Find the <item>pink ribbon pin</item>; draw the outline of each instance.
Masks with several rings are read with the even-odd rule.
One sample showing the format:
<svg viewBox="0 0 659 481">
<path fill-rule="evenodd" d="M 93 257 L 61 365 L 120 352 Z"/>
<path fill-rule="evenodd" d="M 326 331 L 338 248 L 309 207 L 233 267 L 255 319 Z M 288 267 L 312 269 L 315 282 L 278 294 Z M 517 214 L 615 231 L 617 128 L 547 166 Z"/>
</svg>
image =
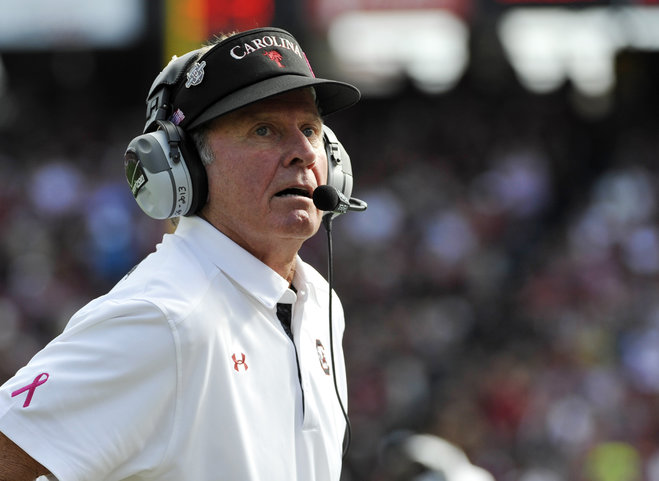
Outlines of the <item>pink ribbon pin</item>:
<svg viewBox="0 0 659 481">
<path fill-rule="evenodd" d="M 32 383 L 15 391 L 11 394 L 11 398 L 21 394 L 26 391 L 28 391 L 25 401 L 23 405 L 24 408 L 29 406 L 31 402 L 32 398 L 37 387 L 43 384 L 47 381 L 49 377 L 49 373 L 41 373 L 36 377 Z M 42 379 L 43 375 L 46 377 Z"/>
</svg>

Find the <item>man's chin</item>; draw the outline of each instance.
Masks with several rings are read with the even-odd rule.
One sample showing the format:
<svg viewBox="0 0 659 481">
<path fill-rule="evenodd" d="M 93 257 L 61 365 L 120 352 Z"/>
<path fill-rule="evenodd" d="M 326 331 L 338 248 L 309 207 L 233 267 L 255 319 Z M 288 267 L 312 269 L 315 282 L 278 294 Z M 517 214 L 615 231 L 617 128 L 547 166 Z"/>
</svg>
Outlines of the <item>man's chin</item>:
<svg viewBox="0 0 659 481">
<path fill-rule="evenodd" d="M 281 223 L 278 230 L 283 234 L 301 240 L 305 240 L 313 236 L 319 229 L 321 222 L 321 216 L 315 212 L 313 214 L 306 210 L 297 210 L 295 211 L 291 211 Z"/>
</svg>

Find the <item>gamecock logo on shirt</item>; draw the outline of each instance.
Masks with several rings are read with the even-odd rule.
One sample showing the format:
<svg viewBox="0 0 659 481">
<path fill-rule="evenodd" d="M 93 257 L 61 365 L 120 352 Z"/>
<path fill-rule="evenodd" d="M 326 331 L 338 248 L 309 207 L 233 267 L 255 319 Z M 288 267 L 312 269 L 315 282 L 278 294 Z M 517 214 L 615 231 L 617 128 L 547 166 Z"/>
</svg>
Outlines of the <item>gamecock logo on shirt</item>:
<svg viewBox="0 0 659 481">
<path fill-rule="evenodd" d="M 330 368 L 326 358 L 325 351 L 324 347 L 321 341 L 318 338 L 316 341 L 316 347 L 321 367 L 327 376 L 330 374 Z"/>
</svg>

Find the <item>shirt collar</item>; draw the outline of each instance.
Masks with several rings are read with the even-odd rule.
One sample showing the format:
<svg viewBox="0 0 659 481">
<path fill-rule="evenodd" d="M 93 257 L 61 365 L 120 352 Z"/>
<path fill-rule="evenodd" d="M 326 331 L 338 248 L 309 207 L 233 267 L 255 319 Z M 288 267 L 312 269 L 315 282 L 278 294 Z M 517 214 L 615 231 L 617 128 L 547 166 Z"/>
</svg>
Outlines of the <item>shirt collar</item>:
<svg viewBox="0 0 659 481">
<path fill-rule="evenodd" d="M 209 223 L 198 216 L 180 217 L 175 234 L 190 244 L 200 258 L 212 263 L 237 284 L 247 293 L 255 298 L 267 308 L 274 308 L 288 288 L 288 282 L 276 272 L 233 241 Z M 299 266 L 299 257 L 296 262 Z"/>
</svg>

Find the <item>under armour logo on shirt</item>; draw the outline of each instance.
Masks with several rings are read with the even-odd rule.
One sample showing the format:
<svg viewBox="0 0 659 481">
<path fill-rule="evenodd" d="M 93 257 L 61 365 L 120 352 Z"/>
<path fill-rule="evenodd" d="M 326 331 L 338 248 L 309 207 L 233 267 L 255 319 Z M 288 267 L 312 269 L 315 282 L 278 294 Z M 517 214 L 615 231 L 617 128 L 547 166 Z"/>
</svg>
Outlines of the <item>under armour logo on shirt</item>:
<svg viewBox="0 0 659 481">
<path fill-rule="evenodd" d="M 33 381 L 33 382 L 11 393 L 11 397 L 15 397 L 27 391 L 28 393 L 26 397 L 25 401 L 23 405 L 24 408 L 29 406 L 31 402 L 37 387 L 45 383 L 49 379 L 49 374 L 44 372 L 38 375 Z M 43 375 L 46 377 L 42 379 Z"/>
<path fill-rule="evenodd" d="M 246 357 L 244 353 L 241 353 L 241 357 L 239 360 L 237 357 L 235 353 L 231 356 L 234 362 L 234 369 L 239 372 L 241 366 L 246 371 L 248 368 L 248 366 L 245 361 L 246 361 Z"/>
</svg>

